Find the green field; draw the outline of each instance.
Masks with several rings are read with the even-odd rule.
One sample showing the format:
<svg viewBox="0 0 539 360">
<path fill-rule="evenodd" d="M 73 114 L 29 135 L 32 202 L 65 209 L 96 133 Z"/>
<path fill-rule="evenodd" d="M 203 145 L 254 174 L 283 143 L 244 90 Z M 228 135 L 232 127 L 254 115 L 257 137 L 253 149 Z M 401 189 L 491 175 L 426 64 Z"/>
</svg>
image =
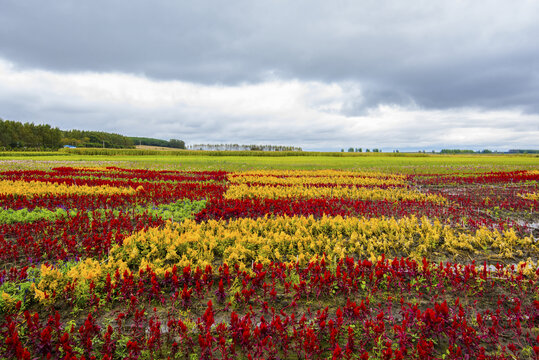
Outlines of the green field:
<svg viewBox="0 0 539 360">
<path fill-rule="evenodd" d="M 278 156 L 275 152 L 270 155 L 245 152 L 240 155 L 236 153 L 229 154 L 204 152 L 147 152 L 149 155 L 140 155 L 119 151 L 114 155 L 105 149 L 106 155 L 93 155 L 62 152 L 55 153 L 7 152 L 0 153 L 0 168 L 26 168 L 35 167 L 37 162 L 42 167 L 69 166 L 110 166 L 186 170 L 219 170 L 236 171 L 258 169 L 331 169 L 364 170 L 407 173 L 428 173 L 465 172 L 482 172 L 523 169 L 539 169 L 539 155 L 462 155 L 371 153 L 356 154 L 340 153 L 314 153 L 304 152 L 299 156 L 288 153 Z M 101 153 L 97 150 L 93 150 L 97 154 Z"/>
</svg>

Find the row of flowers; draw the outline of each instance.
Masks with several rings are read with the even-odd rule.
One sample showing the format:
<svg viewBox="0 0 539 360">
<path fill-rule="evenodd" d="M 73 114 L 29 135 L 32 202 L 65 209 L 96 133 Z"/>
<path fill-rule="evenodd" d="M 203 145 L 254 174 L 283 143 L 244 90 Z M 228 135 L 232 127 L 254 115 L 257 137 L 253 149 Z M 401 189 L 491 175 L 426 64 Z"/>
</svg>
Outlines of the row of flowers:
<svg viewBox="0 0 539 360">
<path fill-rule="evenodd" d="M 9 220 L 0 225 L 0 339 L 0 358 L 88 358 L 127 359 L 160 358 L 280 359 L 284 358 L 387 359 L 539 358 L 539 268 L 539 244 L 523 219 L 532 222 L 537 209 L 537 171 L 522 171 L 479 174 L 409 175 L 336 171 L 256 171 L 241 173 L 160 171 L 140 169 L 62 167 L 47 171 L 0 171 L 0 181 L 19 186 L 61 188 L 68 192 L 17 193 L 13 191 L 0 195 L 0 205 Z M 123 189 L 132 193 L 80 193 L 85 188 Z"/>
<path fill-rule="evenodd" d="M 175 199 L 209 199 L 208 209 L 199 219 L 228 218 L 233 214 L 250 217 L 258 217 L 268 214 L 285 215 L 376 216 L 421 216 L 438 217 L 453 225 L 474 228 L 485 226 L 493 228 L 514 227 L 518 232 L 527 231 L 526 224 L 517 224 L 506 211 L 537 212 L 539 201 L 534 197 L 537 192 L 537 182 L 514 182 L 512 186 L 486 186 L 481 183 L 460 188 L 437 185 L 421 185 L 423 176 L 408 176 L 406 185 L 357 185 L 342 183 L 338 180 L 333 183 L 305 183 L 318 178 L 327 179 L 332 175 L 336 179 L 354 179 L 348 172 L 322 171 L 317 174 L 306 175 L 301 171 L 250 173 L 245 174 L 217 172 L 203 172 L 199 173 L 117 169 L 96 170 L 65 168 L 58 168 L 53 171 L 12 171 L 0 173 L 0 180 L 18 182 L 42 182 L 46 184 L 60 184 L 72 194 L 43 194 L 35 196 L 17 196 L 13 194 L 0 194 L 0 206 L 6 209 L 32 209 L 39 207 L 54 211 L 59 207 L 71 209 L 128 208 L 139 205 L 167 203 Z M 128 195 L 103 194 L 81 195 L 79 190 L 87 185 L 90 192 L 103 187 L 117 188 L 125 192 L 138 191 Z M 403 181 L 404 176 L 385 179 L 382 174 L 363 174 L 353 181 L 369 179 Z M 530 172 L 492 174 L 497 179 L 513 179 L 518 176 L 538 176 Z M 272 183 L 233 183 L 229 186 L 227 182 L 254 177 L 260 180 L 271 179 Z M 300 185 L 274 183 L 273 180 L 288 180 L 303 181 Z M 443 175 L 431 176 L 427 179 L 444 179 Z M 470 179 L 482 179 L 486 176 L 470 176 Z M 423 186 L 420 192 L 417 186 Z M 141 181 L 145 175 L 147 180 Z"/>
<path fill-rule="evenodd" d="M 116 187 L 104 185 L 98 186 L 76 185 L 68 185 L 49 182 L 27 181 L 20 181 L 0 180 L 0 195 L 29 196 L 51 195 L 62 194 L 71 195 L 69 194 L 88 195 L 112 195 L 117 194 L 124 195 L 129 195 L 133 194 L 137 191 L 143 191 L 143 187 L 141 185 L 137 190 L 130 187 Z"/>
<path fill-rule="evenodd" d="M 266 265 L 255 263 L 248 269 L 242 271 L 239 266 L 174 267 L 164 274 L 158 274 L 149 266 L 134 273 L 127 270 L 110 274 L 101 282 L 94 279 L 68 282 L 60 292 L 48 294 L 75 312 L 77 302 L 89 311 L 79 322 L 69 321 L 53 309 L 48 318 L 28 310 L 21 300 L 11 299 L 9 314 L 0 322 L 0 335 L 5 341 L 0 344 L 0 357 L 26 359 L 35 357 L 84 358 L 182 358 L 193 356 L 204 359 L 245 357 L 255 359 L 303 358 L 364 359 L 461 359 L 465 358 L 492 359 L 532 358 L 539 356 L 539 301 L 535 299 L 538 289 L 539 273 L 525 275 L 522 266 L 506 269 L 501 266 L 491 270 L 486 266 L 433 263 L 404 258 L 390 260 L 383 257 L 374 262 L 346 257 L 332 265 L 323 257 L 305 265 L 271 262 Z M 43 277 L 52 277 L 53 269 Z"/>
<path fill-rule="evenodd" d="M 314 187 L 306 185 L 284 186 L 270 186 L 260 185 L 242 184 L 240 185 L 231 185 L 228 189 L 225 195 L 225 199 L 238 199 L 253 198 L 276 199 L 280 198 L 289 199 L 337 198 L 342 199 L 388 200 L 397 202 L 403 200 L 427 201 L 442 204 L 447 202 L 445 198 L 441 196 L 433 194 L 425 194 L 416 190 L 411 190 L 393 187 L 389 188 L 373 188 L 341 186 L 336 187 L 332 186 Z"/>
<path fill-rule="evenodd" d="M 367 257 L 374 258 L 383 253 L 393 256 L 405 256 L 418 259 L 424 257 L 441 260 L 475 258 L 479 257 L 496 261 L 516 261 L 539 257 L 539 247 L 531 237 L 519 237 L 512 229 L 501 232 L 481 228 L 473 232 L 463 232 L 457 231 L 435 219 L 408 217 L 399 219 L 387 218 L 357 218 L 325 217 L 318 219 L 307 217 L 245 218 L 204 222 L 186 221 L 181 224 L 168 223 L 163 227 L 144 230 L 125 239 L 122 245 L 114 246 L 109 255 L 115 261 L 121 260 L 129 266 L 136 264 L 151 264 L 156 269 L 166 269 L 174 264 L 182 266 L 189 263 L 204 266 L 215 262 L 238 263 L 243 269 L 253 261 L 264 263 L 272 261 L 297 261 L 303 264 L 316 257 L 325 254 L 331 259 L 341 259 L 346 256 Z"/>
</svg>

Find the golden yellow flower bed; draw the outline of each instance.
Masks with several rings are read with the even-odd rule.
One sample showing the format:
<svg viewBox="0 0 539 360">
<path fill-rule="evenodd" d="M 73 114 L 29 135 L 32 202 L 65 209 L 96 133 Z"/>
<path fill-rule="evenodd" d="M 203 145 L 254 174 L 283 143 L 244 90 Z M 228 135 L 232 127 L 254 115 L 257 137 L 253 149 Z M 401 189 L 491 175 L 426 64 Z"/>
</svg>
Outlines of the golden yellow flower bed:
<svg viewBox="0 0 539 360">
<path fill-rule="evenodd" d="M 24 196 L 57 195 L 61 194 L 68 195 L 93 195 L 134 194 L 136 190 L 129 187 L 121 187 L 103 186 L 71 185 L 51 183 L 32 181 L 28 182 L 24 181 L 20 181 L 0 180 L 0 194 Z"/>
<path fill-rule="evenodd" d="M 444 197 L 432 194 L 425 194 L 418 191 L 401 188 L 390 188 L 386 189 L 378 188 L 348 187 L 311 187 L 307 185 L 281 186 L 252 186 L 244 184 L 230 186 L 225 195 L 226 199 L 262 198 L 275 199 L 289 199 L 300 198 L 304 199 L 313 198 L 335 198 L 396 201 L 405 200 L 430 201 L 434 203 L 445 203 L 448 201 Z"/>
<path fill-rule="evenodd" d="M 518 237 L 513 230 L 502 232 L 480 229 L 472 233 L 460 232 L 435 220 L 411 217 L 397 220 L 392 218 L 355 218 L 327 217 L 320 219 L 309 217 L 279 217 L 275 218 L 241 219 L 229 221 L 212 221 L 197 223 L 189 219 L 181 224 L 168 222 L 164 228 L 154 228 L 136 233 L 125 239 L 123 245 L 115 245 L 109 253 L 108 259 L 101 262 L 89 258 L 62 272 L 52 266 L 42 265 L 40 279 L 33 287 L 35 298 L 44 303 L 53 301 L 44 294 L 59 293 L 68 283 L 76 283 L 82 293 L 90 281 L 102 282 L 105 277 L 118 271 L 123 274 L 126 270 L 135 274 L 149 266 L 159 275 L 171 270 L 174 265 L 182 267 L 189 265 L 203 268 L 207 265 L 238 264 L 241 269 L 249 269 L 253 262 L 267 263 L 275 261 L 304 264 L 324 255 L 332 264 L 346 256 L 375 259 L 383 253 L 391 258 L 403 256 L 419 259 L 426 257 L 430 259 L 466 256 L 472 258 L 489 256 L 495 259 L 508 259 L 515 262 L 528 258 L 527 262 L 530 269 L 534 269 L 534 263 L 530 259 L 539 257 L 539 248 L 530 237 Z"/>
<path fill-rule="evenodd" d="M 539 193 L 529 193 L 525 194 L 519 194 L 517 195 L 525 199 L 532 200 L 539 200 Z"/>
<path fill-rule="evenodd" d="M 224 262 L 231 264 L 250 265 L 252 261 L 266 263 L 270 261 L 303 262 L 324 254 L 331 259 L 339 259 L 349 256 L 364 258 L 375 257 L 383 253 L 389 256 L 407 256 L 418 259 L 438 253 L 447 256 L 466 254 L 473 256 L 479 254 L 508 259 L 539 254 L 539 249 L 530 237 L 519 238 L 513 230 L 502 232 L 480 229 L 473 233 L 460 232 L 435 220 L 431 221 L 426 218 L 419 219 L 412 217 L 399 219 L 375 218 L 343 218 L 338 216 L 315 219 L 311 217 L 284 217 L 202 222 L 187 221 L 182 224 L 169 224 L 161 229 L 155 228 L 135 234 L 126 239 L 123 245 L 113 247 L 110 252 L 110 261 L 126 263 L 130 268 L 144 268 L 148 263 L 152 268 L 165 270 L 175 264 L 184 266 L 188 264 L 204 265 Z"/>
<path fill-rule="evenodd" d="M 350 172 L 331 170 L 324 170 L 322 171 L 270 171 L 233 173 L 228 176 L 228 180 L 233 184 L 257 183 L 264 184 L 286 184 L 295 185 L 318 184 L 358 185 L 372 185 L 376 186 L 385 185 L 406 185 L 405 176 L 399 175 L 390 175 L 381 173 L 367 172 Z"/>
<path fill-rule="evenodd" d="M 406 177 L 402 175 L 388 174 L 373 172 L 354 172 L 331 170 L 309 171 L 278 170 L 258 171 L 232 173 L 228 177 L 231 184 L 224 198 L 231 199 L 260 198 L 279 199 L 338 198 L 372 200 L 388 200 L 392 201 L 407 200 L 429 201 L 437 203 L 447 203 L 446 199 L 439 195 L 427 194 L 406 188 Z"/>
</svg>

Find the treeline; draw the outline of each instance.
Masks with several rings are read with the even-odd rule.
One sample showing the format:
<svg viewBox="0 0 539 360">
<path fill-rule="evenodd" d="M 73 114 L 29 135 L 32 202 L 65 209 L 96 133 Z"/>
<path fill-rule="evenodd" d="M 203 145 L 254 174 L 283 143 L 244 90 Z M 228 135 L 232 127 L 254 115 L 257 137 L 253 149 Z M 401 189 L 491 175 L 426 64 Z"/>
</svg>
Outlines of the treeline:
<svg viewBox="0 0 539 360">
<path fill-rule="evenodd" d="M 95 131 L 70 130 L 68 131 L 63 131 L 62 146 L 68 145 L 78 147 L 96 148 L 94 147 L 106 148 L 127 149 L 134 148 L 134 143 L 130 138 L 122 135 L 111 133 Z"/>
<path fill-rule="evenodd" d="M 14 121 L 4 120 L 0 119 L 0 147 L 4 150 L 18 149 L 23 150 L 27 150 L 31 149 L 40 150 L 52 149 L 55 150 L 62 146 L 62 131 L 57 128 L 53 128 L 49 125 L 36 125 L 28 123 L 22 123 Z"/>
<path fill-rule="evenodd" d="M 276 145 L 250 145 L 228 144 L 196 144 L 192 145 L 189 145 L 187 149 L 192 150 L 219 151 L 273 151 L 277 152 L 288 151 L 294 152 L 299 151 L 303 151 L 301 147 L 288 146 Z"/>
<path fill-rule="evenodd" d="M 494 154 L 498 153 L 498 151 L 494 151 L 487 149 L 480 150 L 476 151 L 472 150 L 450 149 L 443 149 L 439 152 L 442 154 Z M 513 152 L 513 150 L 509 150 L 509 154 Z"/>
<path fill-rule="evenodd" d="M 133 142 L 136 145 L 155 146 L 172 148 L 181 149 L 185 149 L 186 147 L 184 141 L 176 139 L 164 140 L 152 138 L 142 137 L 129 137 Z"/>
<path fill-rule="evenodd" d="M 170 141 L 148 138 L 129 137 L 118 134 L 99 131 L 71 130 L 63 131 L 57 128 L 54 128 L 47 124 L 44 125 L 6 120 L 0 119 L 0 150 L 38 151 L 49 150 L 57 150 L 63 147 L 92 148 L 127 149 L 134 149 L 136 144 L 141 143 L 145 145 L 161 146 L 181 149 L 185 149 L 185 145 L 184 141 L 176 139 L 168 140 Z"/>
<path fill-rule="evenodd" d="M 539 150 L 525 149 L 512 149 L 508 151 L 511 154 L 539 154 Z"/>
<path fill-rule="evenodd" d="M 474 150 L 460 149 L 443 149 L 439 152 L 442 154 L 472 154 L 476 152 Z"/>
<path fill-rule="evenodd" d="M 379 153 L 372 152 L 368 153 L 328 152 L 294 151 L 204 151 L 196 150 L 168 151 L 144 149 L 111 149 L 89 148 L 77 148 L 75 149 L 62 149 L 59 153 L 79 155 L 134 156 L 165 156 L 169 157 L 180 156 L 223 156 L 240 156 L 247 157 L 251 156 L 262 157 L 314 157 L 318 156 L 325 157 L 365 157 L 369 156 L 376 157 L 429 157 L 429 154 L 417 153 Z"/>
</svg>

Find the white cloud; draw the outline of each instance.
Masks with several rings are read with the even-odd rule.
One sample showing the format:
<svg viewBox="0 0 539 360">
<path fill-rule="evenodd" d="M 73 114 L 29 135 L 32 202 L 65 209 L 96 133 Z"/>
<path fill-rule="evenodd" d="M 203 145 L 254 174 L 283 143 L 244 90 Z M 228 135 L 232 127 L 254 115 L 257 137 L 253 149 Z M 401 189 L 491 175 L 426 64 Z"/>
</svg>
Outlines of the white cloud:
<svg viewBox="0 0 539 360">
<path fill-rule="evenodd" d="M 378 147 L 385 150 L 454 147 L 504 149 L 537 147 L 539 115 L 525 114 L 517 108 L 500 111 L 468 107 L 444 110 L 427 110 L 414 105 L 409 106 L 381 105 L 352 116 L 346 109 L 349 103 L 362 104 L 362 84 L 350 81 L 327 83 L 316 81 L 287 80 L 271 77 L 262 82 L 233 85 L 205 85 L 177 80 L 159 81 L 134 74 L 85 72 L 59 73 L 44 70 L 20 69 L 6 61 L 0 59 L 0 116 L 6 119 L 46 123 L 65 129 L 72 128 L 111 131 L 127 135 L 166 138 L 180 138 L 189 143 L 263 143 L 297 145 L 309 149 L 339 149 L 343 147 Z"/>
</svg>

